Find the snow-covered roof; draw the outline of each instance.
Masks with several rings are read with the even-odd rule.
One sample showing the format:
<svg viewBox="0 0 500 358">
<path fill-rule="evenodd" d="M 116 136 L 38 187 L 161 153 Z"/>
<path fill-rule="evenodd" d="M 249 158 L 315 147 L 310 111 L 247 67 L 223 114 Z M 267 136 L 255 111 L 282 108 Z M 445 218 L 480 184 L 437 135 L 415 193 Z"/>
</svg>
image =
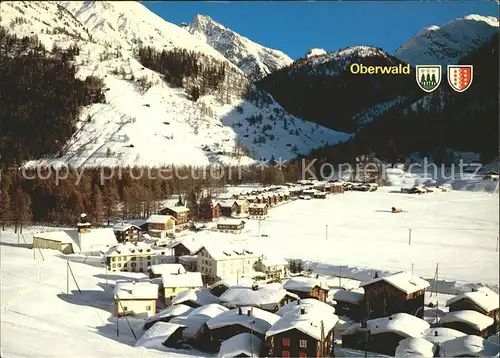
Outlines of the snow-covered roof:
<svg viewBox="0 0 500 358">
<path fill-rule="evenodd" d="M 250 357 L 259 357 L 260 347 L 262 343 L 261 339 L 249 333 L 241 333 L 234 336 L 225 341 L 221 344 L 219 352 L 218 357 L 225 357 L 223 358 L 235 357 L 243 355 Z"/>
<path fill-rule="evenodd" d="M 130 223 L 120 223 L 113 226 L 113 231 L 118 232 L 122 232 L 127 230 L 131 228 L 135 228 L 139 230 L 140 230 L 140 227 Z"/>
<path fill-rule="evenodd" d="M 165 215 L 153 214 L 145 221 L 149 224 L 163 224 L 167 222 L 168 220 L 172 220 L 176 221 L 176 220 L 173 216 L 169 215 Z"/>
<path fill-rule="evenodd" d="M 220 219 L 217 223 L 217 225 L 239 225 L 243 223 L 244 223 L 244 221 L 240 219 L 232 219 L 222 218 L 224 219 Z"/>
<path fill-rule="evenodd" d="M 193 255 L 183 255 L 178 257 L 180 263 L 181 262 L 187 262 L 185 263 L 192 262 L 197 262 L 197 255 L 191 256 Z"/>
<path fill-rule="evenodd" d="M 245 199 L 237 199 L 239 200 L 235 200 L 235 203 L 239 206 L 241 206 L 249 202 Z"/>
<path fill-rule="evenodd" d="M 117 282 L 115 286 L 114 293 L 115 300 L 117 297 L 121 300 L 148 299 L 156 300 L 158 297 L 158 286 L 152 283 L 148 282 Z"/>
<path fill-rule="evenodd" d="M 34 238 L 39 238 L 41 239 L 54 241 L 63 243 L 64 244 L 74 244 L 78 242 L 78 231 L 75 229 L 70 229 L 68 230 L 56 231 L 52 231 L 40 232 L 33 235 Z"/>
<path fill-rule="evenodd" d="M 136 342 L 135 346 L 140 347 L 152 349 L 157 349 L 162 347 L 162 343 L 166 341 L 169 337 L 179 329 L 182 329 L 186 326 L 182 325 L 173 323 L 162 322 L 158 322 L 147 330 L 140 339 Z"/>
<path fill-rule="evenodd" d="M 317 311 L 323 311 L 324 316 L 330 315 L 335 313 L 335 308 L 328 304 L 313 298 L 309 298 L 305 299 L 302 299 L 295 301 L 289 303 L 283 306 L 276 312 L 279 316 L 283 316 L 290 312 L 294 312 L 300 310 L 300 308 L 306 308 L 313 309 Z"/>
<path fill-rule="evenodd" d="M 184 206 L 171 206 L 164 209 L 168 209 L 176 213 L 180 213 L 189 212 L 190 210 L 190 209 Z"/>
<path fill-rule="evenodd" d="M 276 266 L 286 266 L 288 265 L 288 261 L 283 258 L 282 256 L 276 255 L 266 255 L 259 261 L 261 261 L 263 265 L 267 267 Z"/>
<path fill-rule="evenodd" d="M 439 343 L 460 337 L 465 336 L 466 334 L 457 330 L 449 328 L 443 327 L 433 327 L 435 328 L 430 328 L 425 331 L 423 338 L 435 344 Z"/>
<path fill-rule="evenodd" d="M 174 263 L 164 263 L 162 264 L 156 264 L 149 266 L 149 268 L 152 272 L 153 274 L 158 275 L 162 275 L 178 274 L 178 273 L 182 274 L 186 273 L 186 271 L 183 265 Z"/>
<path fill-rule="evenodd" d="M 192 254 L 194 254 L 198 251 L 203 247 L 203 240 L 193 237 L 189 237 L 191 238 L 185 238 L 175 242 L 170 245 L 169 248 L 173 248 L 172 249 L 181 244 Z"/>
<path fill-rule="evenodd" d="M 277 321 L 280 319 L 280 316 L 255 307 L 240 307 L 219 314 L 206 322 L 209 329 L 215 329 L 227 326 L 236 325 L 240 325 L 259 333 L 265 334 L 270 327 Z"/>
<path fill-rule="evenodd" d="M 252 258 L 256 259 L 261 256 L 252 250 L 245 248 L 240 245 L 234 244 L 220 245 L 215 243 L 211 243 L 203 246 L 210 256 L 216 261 L 225 260 L 239 259 L 244 258 Z"/>
<path fill-rule="evenodd" d="M 228 310 L 227 308 L 222 306 L 218 304 L 211 304 L 199 307 L 193 310 L 186 316 L 180 316 L 172 318 L 169 323 L 181 324 L 186 326 L 186 328 L 183 332 L 183 337 L 188 338 L 193 338 L 199 330 L 203 324 L 205 324 L 209 319 L 214 317 Z"/>
<path fill-rule="evenodd" d="M 125 256 L 145 254 L 155 255 L 158 253 L 152 249 L 151 245 L 144 242 L 138 242 L 134 243 L 128 242 L 115 245 L 107 250 L 104 254 L 107 256 Z"/>
<path fill-rule="evenodd" d="M 220 301 L 230 307 L 241 306 L 256 306 L 258 307 L 270 305 L 276 306 L 286 295 L 289 295 L 298 298 L 297 296 L 285 290 L 281 284 L 277 283 L 273 283 L 261 286 L 256 290 L 252 290 L 251 288 L 241 287 L 232 287 L 225 291 L 220 297 Z"/>
<path fill-rule="evenodd" d="M 331 289 L 328 294 L 332 299 L 336 301 L 340 301 L 355 304 L 359 304 L 363 301 L 364 297 L 364 293 L 357 291 L 352 291 L 341 289 Z"/>
<path fill-rule="evenodd" d="M 193 312 L 193 308 L 183 304 L 177 304 L 168 307 L 160 312 L 150 317 L 145 321 L 148 322 L 153 322 L 161 320 L 163 318 L 167 318 L 185 315 L 188 315 L 192 310 Z"/>
<path fill-rule="evenodd" d="M 411 338 L 406 338 L 400 341 L 396 349 L 395 353 L 395 357 L 426 357 L 430 358 L 434 357 L 434 355 L 436 348 L 434 344 L 428 341 L 423 338 L 417 337 L 409 337 Z"/>
<path fill-rule="evenodd" d="M 322 281 L 314 278 L 308 277 L 296 276 L 298 277 L 293 277 L 288 280 L 284 285 L 285 289 L 290 291 L 309 292 L 316 286 L 326 289 L 329 287 Z"/>
<path fill-rule="evenodd" d="M 218 297 L 212 294 L 208 290 L 200 289 L 188 289 L 177 294 L 172 300 L 172 304 L 175 305 L 181 304 L 189 301 L 197 303 L 201 306 L 214 303 L 218 303 L 220 302 Z"/>
<path fill-rule="evenodd" d="M 399 313 L 386 317 L 378 318 L 366 321 L 366 324 L 372 335 L 389 332 L 396 333 L 404 337 L 423 337 L 424 333 L 431 326 L 425 321 L 412 315 L 405 313 Z M 343 335 L 353 334 L 362 330 L 360 323 L 356 323 L 346 329 L 343 333 Z"/>
<path fill-rule="evenodd" d="M 186 287 L 193 288 L 203 287 L 202 277 L 200 272 L 185 272 L 178 274 L 168 274 L 162 275 L 162 281 L 163 287 L 168 288 Z"/>
<path fill-rule="evenodd" d="M 361 283 L 359 287 L 364 287 L 383 280 L 391 285 L 408 294 L 430 287 L 430 283 L 417 276 L 404 271 L 398 273 L 383 277 L 376 278 L 372 280 Z"/>
<path fill-rule="evenodd" d="M 325 310 L 321 309 L 317 309 L 314 305 L 309 306 L 297 306 L 298 308 L 287 313 L 278 320 L 266 333 L 266 338 L 292 329 L 296 329 L 309 336 L 317 340 L 321 339 L 322 330 L 321 327 L 323 322 L 323 331 L 325 335 L 332 329 L 339 320 L 339 318 L 334 314 L 325 315 Z"/>
<path fill-rule="evenodd" d="M 252 208 L 263 209 L 267 207 L 267 204 L 265 203 L 253 203 L 249 205 L 249 208 Z"/>
<path fill-rule="evenodd" d="M 500 306 L 500 299 L 498 294 L 486 287 L 481 287 L 478 291 L 472 292 L 466 292 L 458 295 L 447 300 L 446 307 L 454 303 L 463 299 L 467 299 L 471 301 L 478 306 L 487 312 L 489 312 L 498 309 Z"/>
<path fill-rule="evenodd" d="M 450 340 L 444 342 L 440 345 L 439 356 L 444 357 L 472 356 L 481 357 L 493 357 L 498 355 L 499 351 L 499 346 L 480 337 L 475 335 L 467 335 Z"/>
<path fill-rule="evenodd" d="M 237 202 L 234 200 L 223 200 L 219 202 L 222 208 L 223 207 L 231 207 Z"/>
<path fill-rule="evenodd" d="M 491 326 L 494 322 L 493 318 L 472 310 L 461 310 L 447 313 L 439 319 L 439 324 L 443 324 L 447 323 L 458 322 L 465 323 L 478 330 L 481 331 Z"/>
</svg>

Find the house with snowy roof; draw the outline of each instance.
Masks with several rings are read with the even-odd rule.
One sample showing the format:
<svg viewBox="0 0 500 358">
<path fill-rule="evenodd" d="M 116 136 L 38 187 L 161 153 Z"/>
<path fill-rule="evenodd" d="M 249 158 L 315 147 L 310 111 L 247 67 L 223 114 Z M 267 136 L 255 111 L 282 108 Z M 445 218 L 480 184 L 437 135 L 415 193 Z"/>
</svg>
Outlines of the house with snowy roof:
<svg viewBox="0 0 500 358">
<path fill-rule="evenodd" d="M 223 218 L 217 222 L 217 230 L 221 232 L 232 233 L 234 234 L 241 233 L 245 226 L 245 221 L 244 221 L 240 219 L 235 219 Z"/>
<path fill-rule="evenodd" d="M 203 246 L 204 242 L 200 238 L 194 237 L 189 237 L 176 241 L 169 245 L 169 248 L 174 251 L 174 257 L 176 262 L 179 262 L 179 258 L 182 256 L 196 256 L 198 252 Z"/>
<path fill-rule="evenodd" d="M 214 303 L 220 303 L 220 299 L 216 296 L 211 293 L 208 289 L 188 289 L 177 294 L 172 300 L 172 305 L 176 305 L 180 304 L 195 308 Z"/>
<path fill-rule="evenodd" d="M 475 335 L 466 335 L 442 343 L 439 347 L 438 354 L 439 357 L 499 357 L 500 346 L 494 343 Z"/>
<path fill-rule="evenodd" d="M 115 309 L 115 314 L 117 317 L 128 315 L 139 317 L 150 317 L 156 314 L 156 301 L 158 297 L 158 285 L 148 282 L 134 282 L 117 282 L 114 289 Z"/>
<path fill-rule="evenodd" d="M 258 337 L 253 334 L 247 333 L 242 333 L 234 336 L 222 342 L 219 350 L 218 357 L 222 358 L 243 357 L 260 357 L 265 356 L 263 349 L 263 341 Z"/>
<path fill-rule="evenodd" d="M 467 335 L 465 333 L 458 331 L 454 329 L 442 327 L 432 327 L 424 331 L 423 338 L 437 346 L 446 341 Z"/>
<path fill-rule="evenodd" d="M 149 216 L 149 217 L 146 221 L 148 230 L 148 234 L 153 238 L 160 240 L 165 240 L 170 235 L 174 234 L 176 229 L 176 220 L 173 216 L 169 215 L 162 215 L 154 214 Z"/>
<path fill-rule="evenodd" d="M 327 298 L 329 288 L 326 283 L 319 279 L 311 277 L 300 276 L 296 276 L 289 279 L 284 285 L 284 289 L 290 292 L 295 294 L 302 299 L 309 298 L 315 298 L 323 302 L 325 302 Z"/>
<path fill-rule="evenodd" d="M 161 276 L 162 281 L 162 285 L 163 297 L 165 301 L 165 304 L 170 304 L 172 298 L 181 292 L 191 289 L 198 289 L 203 287 L 202 277 L 200 272 L 185 272 L 181 273 L 167 274 Z"/>
<path fill-rule="evenodd" d="M 410 337 L 406 338 L 399 342 L 395 352 L 395 357 L 427 357 L 431 358 L 435 356 L 436 346 L 432 343 L 423 338 L 419 337 L 416 338 Z"/>
<path fill-rule="evenodd" d="M 203 326 L 199 336 L 200 344 L 208 348 L 207 351 L 217 351 L 223 341 L 227 340 L 236 335 L 243 333 L 249 333 L 254 335 L 263 340 L 266 333 L 273 324 L 281 318 L 274 314 L 255 307 L 239 307 L 222 313 L 208 320 Z"/>
<path fill-rule="evenodd" d="M 334 313 L 333 306 L 329 312 L 322 306 L 317 306 L 313 304 L 304 305 L 299 301 L 289 304 L 289 308 L 278 321 L 273 324 L 266 333 L 266 339 L 270 346 L 269 356 L 273 357 L 328 357 L 332 355 L 334 336 L 334 328 L 339 319 Z"/>
<path fill-rule="evenodd" d="M 364 304 L 364 290 L 359 288 L 351 290 L 347 290 L 340 288 L 336 288 L 334 289 L 330 289 L 328 293 L 328 300 L 335 303 L 333 303 L 335 307 L 337 315 L 348 317 L 357 321 L 361 320 L 363 316 Z"/>
<path fill-rule="evenodd" d="M 449 308 L 449 312 L 464 310 L 473 310 L 490 317 L 494 319 L 493 329 L 497 326 L 500 321 L 500 298 L 497 293 L 486 287 L 481 287 L 470 292 L 466 292 L 453 297 L 446 302 L 446 306 Z M 496 328 L 494 331 L 489 333 L 496 333 Z"/>
<path fill-rule="evenodd" d="M 422 319 L 406 313 L 398 313 L 390 316 L 373 319 L 354 324 L 349 327 L 342 332 L 342 347 L 351 349 L 362 350 L 366 349 L 371 352 L 394 356 L 399 342 L 406 338 L 422 338 L 426 330 L 430 328 L 430 324 Z"/>
<path fill-rule="evenodd" d="M 473 310 L 463 310 L 459 311 L 455 311 L 447 313 L 439 319 L 438 326 L 454 329 L 465 333 L 469 335 L 475 335 L 486 338 L 490 333 L 490 328 L 494 323 L 494 319 L 488 316 Z"/>
<path fill-rule="evenodd" d="M 169 207 L 166 207 L 160 210 L 158 214 L 171 216 L 175 218 L 176 222 L 176 231 L 180 231 L 186 229 L 189 225 L 190 213 L 190 209 L 184 206 L 173 206 Z"/>
<path fill-rule="evenodd" d="M 256 285 L 249 287 L 234 286 L 225 291 L 220 297 L 220 303 L 229 308 L 242 307 L 256 307 L 271 312 L 275 312 L 281 307 L 299 299 L 298 296 L 285 290 L 281 284 L 277 283 L 273 283 L 260 286 Z"/>
<path fill-rule="evenodd" d="M 288 261 L 281 257 L 277 255 L 264 255 L 260 257 L 254 265 L 254 270 L 265 273 L 267 281 L 273 281 L 280 282 L 284 278 L 288 276 L 289 272 L 289 265 Z"/>
<path fill-rule="evenodd" d="M 220 203 L 218 201 L 212 200 L 203 200 L 203 198 L 200 202 L 199 207 L 199 215 L 201 220 L 204 221 L 212 221 L 218 219 L 220 215 L 221 207 Z"/>
<path fill-rule="evenodd" d="M 140 227 L 130 223 L 121 222 L 113 226 L 113 231 L 116 237 L 117 243 L 130 242 L 136 242 L 139 240 L 139 236 L 141 229 Z"/>
<path fill-rule="evenodd" d="M 105 261 L 108 271 L 115 272 L 147 272 L 149 267 L 157 263 L 159 259 L 158 251 L 154 250 L 151 245 L 144 242 L 137 242 L 133 243 L 129 242 L 124 242 L 126 243 L 117 244 L 105 251 L 103 251 Z"/>
<path fill-rule="evenodd" d="M 266 203 L 253 203 L 248 206 L 249 211 L 249 218 L 252 219 L 258 219 L 262 220 L 267 218 L 268 216 L 268 204 Z"/>
<path fill-rule="evenodd" d="M 183 304 L 174 305 L 170 306 L 154 315 L 147 318 L 143 326 L 143 330 L 147 330 L 158 322 L 169 322 L 173 317 L 188 315 L 193 309 L 193 308 Z"/>
<path fill-rule="evenodd" d="M 430 285 L 428 282 L 417 276 L 407 272 L 400 272 L 398 273 L 382 277 L 376 275 L 372 280 L 361 283 L 360 285 L 364 290 L 365 307 L 364 314 L 367 319 L 387 316 L 396 313 L 407 313 L 422 318 L 424 311 L 424 303 L 425 291 Z"/>
<path fill-rule="evenodd" d="M 182 332 L 185 328 L 185 325 L 163 322 L 158 322 L 146 331 L 140 339 L 136 342 L 135 347 L 140 347 L 149 349 L 164 350 L 164 348 L 181 348 L 182 338 Z"/>
<path fill-rule="evenodd" d="M 147 271 L 150 278 L 159 278 L 165 275 L 175 274 L 186 273 L 186 271 L 183 265 L 175 263 L 163 263 L 159 264 L 153 264 L 149 266 Z"/>
</svg>

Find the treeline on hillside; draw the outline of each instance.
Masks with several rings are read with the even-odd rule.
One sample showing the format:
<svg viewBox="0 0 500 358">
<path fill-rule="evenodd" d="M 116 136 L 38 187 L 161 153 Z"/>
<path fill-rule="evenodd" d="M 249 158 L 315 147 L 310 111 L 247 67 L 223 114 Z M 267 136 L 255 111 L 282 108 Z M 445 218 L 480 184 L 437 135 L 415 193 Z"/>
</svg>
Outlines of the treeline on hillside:
<svg viewBox="0 0 500 358">
<path fill-rule="evenodd" d="M 358 122 L 352 117 L 365 110 L 378 104 L 394 100 L 400 96 L 410 96 L 415 90 L 415 84 L 414 75 L 353 75 L 347 65 L 337 63 L 337 61 L 331 60 L 321 64 L 310 64 L 306 62 L 299 66 L 300 62 L 294 63 L 289 66 L 276 71 L 258 82 L 257 86 L 268 92 L 290 113 L 302 118 L 339 131 L 353 132 L 357 130 Z M 367 66 L 396 65 L 403 63 L 395 58 L 378 56 L 358 57 L 346 63 L 359 63 Z"/>
<path fill-rule="evenodd" d="M 193 205 L 193 195 L 198 202 L 209 195 L 217 196 L 226 185 L 235 185 L 251 182 L 266 184 L 282 184 L 300 179 L 301 173 L 299 166 L 291 163 L 281 170 L 274 167 L 263 168 L 254 166 L 246 168 L 224 167 L 196 168 L 190 167 L 174 167 L 162 169 L 141 167 L 127 168 L 102 168 L 90 169 L 73 168 L 55 169 L 51 167 L 35 168 L 29 170 L 11 169 L 3 169 L 0 173 L 0 226 L 13 224 L 19 227 L 31 223 L 73 225 L 81 213 L 86 212 L 95 224 L 100 224 L 108 220 L 135 218 L 145 218 L 159 209 L 158 201 L 181 195 L 183 200 L 187 200 L 189 205 Z"/>
<path fill-rule="evenodd" d="M 151 47 L 140 47 L 137 51 L 137 55 L 139 62 L 146 67 L 163 75 L 166 81 L 170 84 L 174 86 L 186 89 L 191 99 L 195 101 L 201 96 L 218 92 L 228 91 L 226 84 L 226 77 L 228 69 L 225 63 L 219 63 L 214 61 L 200 53 L 183 49 L 164 50 L 160 52 Z"/>
<path fill-rule="evenodd" d="M 79 52 L 79 47 L 73 46 L 63 50 L 55 46 L 49 51 L 34 37 L 19 38 L 0 26 L 0 96 L 1 100 L 0 113 L 0 142 L 1 162 L 6 166 L 18 164 L 26 160 L 48 155 L 57 154 L 74 132 L 80 108 L 91 103 L 105 102 L 105 97 L 102 91 L 103 84 L 100 79 L 90 76 L 83 80 L 75 78 L 75 67 L 70 63 Z"/>
<path fill-rule="evenodd" d="M 463 58 L 460 63 L 474 65 L 473 84 L 465 92 L 457 93 L 451 89 L 444 73 L 440 89 L 427 96 L 412 107 L 390 109 L 365 126 L 348 142 L 338 145 L 322 148 L 311 153 L 311 157 L 320 157 L 336 163 L 344 162 L 354 156 L 373 151 L 380 158 L 384 158 L 393 163 L 417 151 L 426 156 L 432 155 L 439 161 L 447 162 L 453 158 L 446 158 L 446 148 L 463 151 L 471 151 L 481 153 L 481 161 L 488 162 L 499 156 L 498 127 L 498 34 L 494 34 L 490 42 Z"/>
</svg>

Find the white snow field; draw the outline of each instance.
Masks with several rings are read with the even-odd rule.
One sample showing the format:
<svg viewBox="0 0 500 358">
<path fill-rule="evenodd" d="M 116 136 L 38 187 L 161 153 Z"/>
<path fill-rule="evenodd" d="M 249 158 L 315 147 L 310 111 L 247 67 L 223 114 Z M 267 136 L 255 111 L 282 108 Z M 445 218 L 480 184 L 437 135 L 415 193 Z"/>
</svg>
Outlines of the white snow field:
<svg viewBox="0 0 500 358">
<path fill-rule="evenodd" d="M 391 192 L 394 188 L 386 187 L 374 192 L 349 192 L 324 199 L 296 200 L 271 209 L 269 219 L 261 222 L 260 232 L 268 237 L 258 237 L 258 221 L 248 220 L 245 232 L 239 235 L 209 232 L 185 235 L 207 235 L 217 239 L 247 240 L 248 247 L 265 253 L 270 251 L 288 258 L 300 258 L 321 263 L 318 267 L 332 275 L 338 274 L 338 266 L 349 266 L 350 270 L 362 272 L 410 270 L 413 262 L 415 274 L 428 278 L 434 277 L 436 264 L 439 263 L 439 278 L 464 284 L 485 284 L 498 291 L 499 269 L 499 254 L 496 250 L 499 220 L 498 195 L 481 192 L 457 191 L 425 194 L 420 196 Z M 80 294 L 70 276 L 70 295 L 66 294 L 66 258 L 77 261 L 72 257 L 48 250 L 35 251 L 35 259 L 30 245 L 32 234 L 25 232 L 27 244 L 17 242 L 17 237 L 10 229 L 1 233 L 0 243 L 1 257 L 1 357 L 106 357 L 123 356 L 156 357 L 167 353 L 133 347 L 135 341 L 124 319 L 119 320 L 120 336 L 116 337 L 116 324 L 112 317 L 114 280 L 128 278 L 125 273 L 110 274 L 106 285 L 104 267 L 69 261 L 81 290 Z M 138 339 L 142 334 L 140 321 L 131 322 Z M 392 206 L 402 207 L 406 212 L 397 215 L 389 212 Z M 179 353 L 167 352 L 169 357 L 196 353 L 184 351 Z M 411 245 L 408 245 L 408 228 L 412 229 Z"/>
</svg>

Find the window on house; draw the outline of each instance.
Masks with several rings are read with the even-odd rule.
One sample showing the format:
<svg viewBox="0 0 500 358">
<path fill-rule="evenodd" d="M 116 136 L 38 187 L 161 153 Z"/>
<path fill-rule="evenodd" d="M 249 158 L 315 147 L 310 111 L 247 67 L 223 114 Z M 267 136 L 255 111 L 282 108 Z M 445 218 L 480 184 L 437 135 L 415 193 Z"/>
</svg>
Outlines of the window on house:
<svg viewBox="0 0 500 358">
<path fill-rule="evenodd" d="M 151 305 L 147 305 L 146 308 L 146 310 L 149 310 L 147 311 L 151 310 Z"/>
<path fill-rule="evenodd" d="M 290 357 L 290 353 L 289 351 L 284 350 L 283 349 L 282 354 L 281 356 L 284 358 L 288 358 Z"/>
<path fill-rule="evenodd" d="M 302 348 L 307 348 L 307 341 L 305 340 L 300 340 L 299 342 L 299 346 Z"/>
<path fill-rule="evenodd" d="M 286 347 L 289 347 L 290 345 L 290 338 L 282 338 L 282 345 Z"/>
<path fill-rule="evenodd" d="M 123 306 L 123 311 L 128 311 L 128 310 L 127 306 Z"/>
</svg>

